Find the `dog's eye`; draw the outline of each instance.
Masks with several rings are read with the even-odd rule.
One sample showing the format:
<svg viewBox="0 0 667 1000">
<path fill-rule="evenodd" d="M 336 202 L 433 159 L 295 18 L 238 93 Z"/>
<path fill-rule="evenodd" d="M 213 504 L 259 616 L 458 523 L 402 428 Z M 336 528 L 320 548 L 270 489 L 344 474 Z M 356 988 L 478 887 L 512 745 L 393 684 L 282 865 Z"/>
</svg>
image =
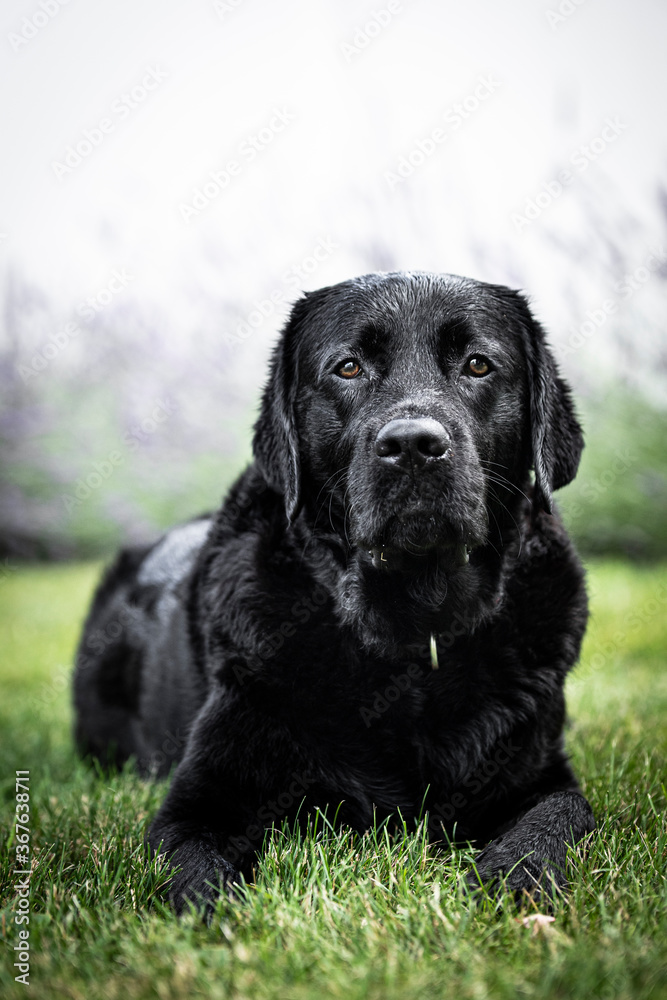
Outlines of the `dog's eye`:
<svg viewBox="0 0 667 1000">
<path fill-rule="evenodd" d="M 357 377 L 362 371 L 361 367 L 357 361 L 353 359 L 350 359 L 342 364 L 337 370 L 337 374 L 342 378 L 351 379 Z"/>
<path fill-rule="evenodd" d="M 492 369 L 490 362 L 482 356 L 473 356 L 468 361 L 466 367 L 467 373 L 477 377 L 482 377 L 490 373 Z"/>
</svg>

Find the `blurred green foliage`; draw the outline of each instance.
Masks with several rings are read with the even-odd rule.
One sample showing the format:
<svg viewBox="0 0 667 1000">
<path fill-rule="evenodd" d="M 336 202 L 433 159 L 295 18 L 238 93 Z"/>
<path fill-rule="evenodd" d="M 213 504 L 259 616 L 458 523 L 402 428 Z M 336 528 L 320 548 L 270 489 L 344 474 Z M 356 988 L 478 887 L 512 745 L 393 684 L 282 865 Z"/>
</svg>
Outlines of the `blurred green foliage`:
<svg viewBox="0 0 667 1000">
<path fill-rule="evenodd" d="M 557 494 L 558 504 L 573 538 L 583 554 L 623 556 L 643 560 L 665 559 L 667 552 L 667 411 L 658 409 L 640 397 L 616 385 L 592 397 L 578 400 L 578 409 L 585 431 L 586 445 L 578 475 L 574 482 Z"/>
</svg>

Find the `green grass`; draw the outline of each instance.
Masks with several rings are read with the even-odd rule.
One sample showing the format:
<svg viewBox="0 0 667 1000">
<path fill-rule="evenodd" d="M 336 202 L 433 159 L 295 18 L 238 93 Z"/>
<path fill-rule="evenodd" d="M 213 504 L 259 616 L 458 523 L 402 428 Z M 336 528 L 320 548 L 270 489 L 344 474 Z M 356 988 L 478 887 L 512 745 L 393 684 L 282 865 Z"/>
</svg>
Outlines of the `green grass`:
<svg viewBox="0 0 667 1000">
<path fill-rule="evenodd" d="M 4 951 L 0 969 L 1 996 L 22 997 L 26 988 L 13 982 L 12 949 L 16 939 L 12 829 L 16 769 L 30 769 L 31 823 L 35 862 L 31 883 L 30 995 L 46 998 L 232 997 L 239 998 L 369 998 L 667 997 L 667 905 L 666 870 L 667 676 L 664 666 L 667 600 L 667 568 L 598 563 L 590 568 L 593 615 L 581 665 L 570 682 L 568 746 L 600 824 L 587 850 L 574 854 L 572 892 L 556 904 L 554 921 L 536 933 L 502 897 L 472 900 L 460 890 L 460 875 L 471 855 L 463 849 L 438 857 L 419 833 L 391 838 L 382 829 L 362 838 L 332 833 L 321 823 L 304 837 L 275 834 L 244 903 L 222 901 L 209 928 L 189 917 L 178 922 L 163 902 L 167 873 L 145 859 L 142 844 L 144 825 L 164 795 L 164 785 L 143 784 L 130 773 L 103 779 L 77 761 L 72 748 L 69 667 L 81 620 L 100 567 L 79 565 L 16 569 L 0 580 L 0 725 L 0 784 L 3 800 L 0 878 Z"/>
</svg>

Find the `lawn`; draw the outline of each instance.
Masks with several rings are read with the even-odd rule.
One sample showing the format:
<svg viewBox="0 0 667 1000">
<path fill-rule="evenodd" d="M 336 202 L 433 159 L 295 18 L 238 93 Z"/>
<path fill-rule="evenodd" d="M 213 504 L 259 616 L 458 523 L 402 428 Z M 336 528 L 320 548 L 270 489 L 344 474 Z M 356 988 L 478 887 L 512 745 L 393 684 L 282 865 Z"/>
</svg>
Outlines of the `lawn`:
<svg viewBox="0 0 667 1000">
<path fill-rule="evenodd" d="M 572 892 L 556 904 L 553 923 L 531 920 L 534 910 L 516 911 L 504 897 L 472 899 L 461 892 L 460 876 L 472 853 L 461 849 L 443 857 L 430 850 L 420 833 L 389 838 L 383 829 L 362 838 L 332 833 L 320 823 L 304 838 L 276 833 L 243 903 L 222 901 L 209 928 L 189 917 L 178 922 L 163 902 L 167 874 L 145 858 L 141 840 L 146 821 L 164 795 L 164 785 L 144 785 L 130 773 L 104 779 L 78 761 L 72 748 L 69 668 L 81 620 L 100 566 L 81 564 L 3 570 L 0 580 L 0 761 L 0 785 L 3 798 L 0 882 L 4 955 L 0 967 L 1 996 L 24 996 L 25 986 L 14 982 L 14 945 L 18 944 L 14 816 L 16 770 L 29 770 L 31 844 L 34 854 L 29 898 L 30 995 L 45 998 L 235 997 L 242 998 L 363 998 L 667 997 L 667 841 L 665 820 L 667 760 L 667 566 L 640 568 L 602 561 L 589 567 L 593 615 L 581 664 L 569 683 L 569 750 L 600 824 L 587 849 L 572 856 Z"/>
</svg>

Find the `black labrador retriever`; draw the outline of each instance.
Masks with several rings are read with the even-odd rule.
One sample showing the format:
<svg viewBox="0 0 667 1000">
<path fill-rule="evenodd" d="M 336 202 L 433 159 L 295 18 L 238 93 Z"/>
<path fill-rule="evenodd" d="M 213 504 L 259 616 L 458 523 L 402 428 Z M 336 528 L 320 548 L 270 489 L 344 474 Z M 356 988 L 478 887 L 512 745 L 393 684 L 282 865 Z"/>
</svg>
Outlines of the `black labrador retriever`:
<svg viewBox="0 0 667 1000">
<path fill-rule="evenodd" d="M 552 492 L 574 478 L 584 441 L 570 398 L 527 302 L 514 290 L 455 276 L 412 272 L 367 275 L 305 295 L 295 306 L 275 350 L 254 436 L 254 461 L 238 480 L 218 513 L 176 528 L 150 548 L 124 550 L 101 583 L 85 627 L 75 675 L 76 735 L 81 751 L 118 764 L 133 756 L 143 774 L 164 775 L 178 761 L 166 799 L 150 828 L 149 843 L 174 861 L 171 899 L 180 911 L 188 899 L 210 906 L 219 891 L 250 872 L 267 827 L 320 807 L 360 832 L 388 817 L 417 818 L 425 808 L 432 840 L 470 840 L 485 845 L 476 866 L 484 882 L 504 874 L 511 890 L 535 892 L 565 884 L 567 848 L 595 828 L 594 816 L 569 765 L 563 742 L 565 676 L 577 659 L 588 613 L 582 568 L 552 504 Z"/>
</svg>

